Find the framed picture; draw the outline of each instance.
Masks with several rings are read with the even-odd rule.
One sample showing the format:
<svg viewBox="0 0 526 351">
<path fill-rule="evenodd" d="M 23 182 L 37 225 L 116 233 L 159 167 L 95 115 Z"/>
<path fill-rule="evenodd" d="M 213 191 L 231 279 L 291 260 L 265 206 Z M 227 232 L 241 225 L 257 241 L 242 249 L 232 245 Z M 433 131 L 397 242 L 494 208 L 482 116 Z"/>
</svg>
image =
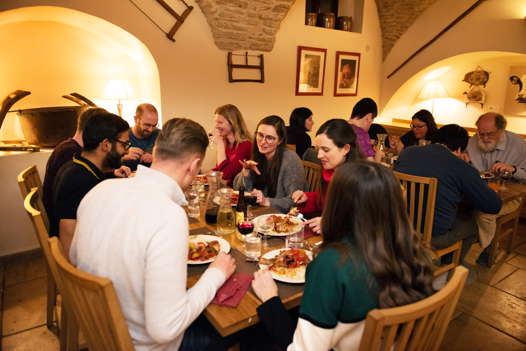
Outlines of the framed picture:
<svg viewBox="0 0 526 351">
<path fill-rule="evenodd" d="M 360 54 L 357 53 L 337 51 L 336 56 L 334 96 L 356 96 L 358 89 L 359 68 L 360 62 Z"/>
<path fill-rule="evenodd" d="M 326 53 L 326 49 L 298 46 L 297 57 L 296 95 L 323 95 L 325 69 Z"/>
</svg>

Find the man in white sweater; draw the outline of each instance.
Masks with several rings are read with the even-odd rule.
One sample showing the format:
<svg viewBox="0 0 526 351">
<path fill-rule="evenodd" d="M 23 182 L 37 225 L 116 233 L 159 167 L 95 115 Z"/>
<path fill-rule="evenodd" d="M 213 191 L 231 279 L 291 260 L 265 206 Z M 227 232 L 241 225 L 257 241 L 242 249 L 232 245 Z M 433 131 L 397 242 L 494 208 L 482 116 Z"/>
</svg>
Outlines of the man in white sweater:
<svg viewBox="0 0 526 351">
<path fill-rule="evenodd" d="M 160 133 L 154 148 L 151 168 L 140 166 L 134 178 L 109 180 L 102 182 L 88 193 L 81 202 L 77 215 L 78 219 L 70 254 L 71 262 L 82 270 L 111 279 L 117 292 L 136 350 L 178 350 L 185 331 L 213 299 L 216 291 L 235 270 L 235 260 L 230 256 L 221 252 L 193 288 L 186 290 L 188 242 L 188 219 L 182 207 L 186 202 L 183 191 L 190 183 L 199 170 L 208 144 L 208 136 L 200 125 L 190 120 L 177 118 L 167 122 Z"/>
</svg>

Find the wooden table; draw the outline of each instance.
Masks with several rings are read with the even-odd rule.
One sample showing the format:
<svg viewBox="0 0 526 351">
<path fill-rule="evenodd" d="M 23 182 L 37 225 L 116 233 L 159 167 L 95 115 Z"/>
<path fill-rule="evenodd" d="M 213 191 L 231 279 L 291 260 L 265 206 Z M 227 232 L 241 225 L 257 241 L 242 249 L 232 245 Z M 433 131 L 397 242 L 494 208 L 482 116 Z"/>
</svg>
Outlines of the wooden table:
<svg viewBox="0 0 526 351">
<path fill-rule="evenodd" d="M 205 309 L 204 314 L 210 322 L 223 337 L 234 333 L 256 324 L 259 322 L 256 309 L 261 303 L 250 288 L 236 308 L 233 308 L 211 304 Z M 244 246 L 242 242 L 236 238 L 235 234 L 220 236 L 229 242 L 232 248 L 231 255 L 236 259 L 237 267 L 235 273 L 252 273 L 258 270 L 257 263 L 249 262 L 245 262 L 244 250 Z M 277 282 L 280 296 L 284 304 L 287 309 L 293 308 L 299 306 L 303 292 L 304 284 L 289 284 Z M 207 225 L 204 219 L 204 211 L 201 211 L 201 216 L 199 220 L 193 219 L 190 220 L 190 234 L 215 234 L 215 225 Z M 188 287 L 193 286 L 198 280 L 200 276 L 209 265 L 196 265 L 188 267 L 188 278 L 187 283 Z M 269 237 L 267 247 L 262 249 L 262 253 L 272 250 L 284 247 L 284 238 L 279 237 Z M 252 210 L 255 216 L 271 213 L 278 213 L 278 211 L 267 207 L 254 207 Z M 315 243 L 321 240 L 319 236 L 315 236 L 307 239 L 308 242 Z"/>
</svg>

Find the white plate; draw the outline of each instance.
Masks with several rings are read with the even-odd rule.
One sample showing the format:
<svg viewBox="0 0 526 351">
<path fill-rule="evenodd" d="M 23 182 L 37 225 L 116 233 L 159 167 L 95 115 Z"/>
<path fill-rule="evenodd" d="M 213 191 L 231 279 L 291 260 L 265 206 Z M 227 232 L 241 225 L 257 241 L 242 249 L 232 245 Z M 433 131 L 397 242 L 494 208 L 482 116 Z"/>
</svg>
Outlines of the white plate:
<svg viewBox="0 0 526 351">
<path fill-rule="evenodd" d="M 231 247 L 229 243 L 224 239 L 218 236 L 203 234 L 199 234 L 195 235 L 189 235 L 189 241 L 196 242 L 210 242 L 216 240 L 220 243 L 220 251 L 227 253 L 230 251 Z M 187 260 L 187 263 L 192 265 L 203 264 L 209 263 L 214 261 L 216 257 L 210 258 L 212 259 L 202 261 L 198 260 Z"/>
<path fill-rule="evenodd" d="M 287 232 L 277 232 L 273 230 L 264 233 L 265 235 L 274 236 L 287 236 L 295 233 L 301 230 L 303 230 L 304 223 L 296 217 L 284 214 L 266 214 L 268 215 L 263 215 L 259 216 L 254 219 L 255 229 L 257 232 L 259 229 L 259 225 L 261 222 L 266 220 L 269 216 L 290 217 L 293 222 L 297 223 L 297 225 L 296 230 L 291 231 Z"/>
<path fill-rule="evenodd" d="M 297 283 L 295 284 L 305 283 L 306 266 L 296 270 L 295 276 L 281 275 L 273 271 L 270 271 L 272 276 L 275 280 L 287 283 Z M 263 255 L 262 254 L 262 258 L 267 259 L 271 259 L 275 257 L 283 251 L 287 251 L 289 249 L 283 248 L 282 249 L 278 249 L 270 251 Z M 304 250 L 312 262 L 313 256 L 312 251 Z M 259 268 L 266 269 L 270 268 L 270 265 L 259 264 Z"/>
</svg>

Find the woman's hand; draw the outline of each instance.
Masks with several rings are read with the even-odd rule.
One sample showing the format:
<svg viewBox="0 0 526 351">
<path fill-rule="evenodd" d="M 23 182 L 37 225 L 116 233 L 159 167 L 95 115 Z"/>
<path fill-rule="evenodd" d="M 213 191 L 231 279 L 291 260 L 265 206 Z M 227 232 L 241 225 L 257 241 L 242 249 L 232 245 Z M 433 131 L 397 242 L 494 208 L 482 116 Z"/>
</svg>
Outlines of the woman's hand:
<svg viewBox="0 0 526 351">
<path fill-rule="evenodd" d="M 322 217 L 315 217 L 305 222 L 311 229 L 314 232 L 318 234 L 320 234 L 322 233 L 321 222 Z"/>
<path fill-rule="evenodd" d="M 256 201 L 259 205 L 268 207 L 270 206 L 270 202 L 268 198 L 265 197 L 262 191 L 257 189 L 253 189 L 250 193 L 251 195 L 256 197 Z"/>
<path fill-rule="evenodd" d="M 294 202 L 294 203 L 299 204 L 304 203 L 306 202 L 308 198 L 306 194 L 306 193 L 301 190 L 297 190 L 292 193 L 291 197 Z"/>
<path fill-rule="evenodd" d="M 272 277 L 270 272 L 267 270 L 259 270 L 254 273 L 254 279 L 252 282 L 252 287 L 254 291 L 258 297 L 262 302 L 265 302 L 273 297 L 278 296 L 278 288 Z"/>
<path fill-rule="evenodd" d="M 258 163 L 252 160 L 245 160 L 241 161 L 242 160 L 239 161 L 242 166 L 243 166 L 242 172 L 243 176 L 247 177 L 250 173 L 250 170 L 254 171 L 257 175 L 261 175 L 261 173 L 257 167 Z"/>
</svg>

